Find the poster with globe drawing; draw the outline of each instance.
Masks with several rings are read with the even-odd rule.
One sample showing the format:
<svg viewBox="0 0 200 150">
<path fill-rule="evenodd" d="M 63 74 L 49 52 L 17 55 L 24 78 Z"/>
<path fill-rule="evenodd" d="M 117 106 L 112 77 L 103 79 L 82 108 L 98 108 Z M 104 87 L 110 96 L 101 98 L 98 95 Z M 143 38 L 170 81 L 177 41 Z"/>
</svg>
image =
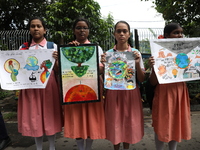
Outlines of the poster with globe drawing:
<svg viewBox="0 0 200 150">
<path fill-rule="evenodd" d="M 135 71 L 135 62 L 134 57 L 132 52 L 107 52 L 106 54 L 106 58 L 107 62 L 105 64 L 104 86 L 104 88 L 108 89 L 117 90 L 131 90 L 136 88 Z"/>
<path fill-rule="evenodd" d="M 51 73 L 53 67 L 56 60 L 52 57 L 53 49 L 41 49 L 43 50 L 37 49 L 39 50 L 16 50 L 0 51 L 0 74 L 1 88 L 7 90 L 13 90 L 39 88 L 45 88 Z"/>
<path fill-rule="evenodd" d="M 199 80 L 200 78 L 200 38 L 175 38 L 171 39 L 162 39 L 152 40 L 150 41 L 151 53 L 153 57 L 154 55 L 155 62 L 154 69 L 157 77 L 160 84 L 179 82 L 186 81 Z"/>
<path fill-rule="evenodd" d="M 60 59 L 59 60 L 60 72 L 61 76 L 60 78 L 62 97 L 62 104 L 68 104 L 92 102 L 96 102 L 100 101 L 99 94 L 99 69 L 98 46 L 95 44 L 84 44 L 77 46 L 67 45 L 59 46 L 58 50 Z"/>
</svg>

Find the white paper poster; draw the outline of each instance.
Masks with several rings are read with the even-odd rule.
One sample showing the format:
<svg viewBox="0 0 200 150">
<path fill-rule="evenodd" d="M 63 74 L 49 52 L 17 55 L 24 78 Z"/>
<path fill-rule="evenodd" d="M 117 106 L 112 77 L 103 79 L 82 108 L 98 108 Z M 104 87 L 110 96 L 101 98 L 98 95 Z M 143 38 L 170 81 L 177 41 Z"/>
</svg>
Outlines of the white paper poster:
<svg viewBox="0 0 200 150">
<path fill-rule="evenodd" d="M 39 49 L 37 50 L 18 50 L 0 51 L 0 74 L 1 88 L 7 90 L 29 89 L 32 88 L 45 88 L 51 73 L 53 67 L 56 60 L 52 57 L 53 49 Z"/>
<path fill-rule="evenodd" d="M 107 62 L 105 64 L 105 74 L 104 87 L 108 89 L 117 90 L 131 90 L 136 88 L 135 65 L 135 61 L 132 52 L 107 52 L 106 54 L 106 58 Z"/>
<path fill-rule="evenodd" d="M 199 80 L 200 78 L 200 38 L 174 38 L 172 39 L 162 39 L 152 40 L 150 41 L 151 51 L 152 56 L 154 56 L 155 62 L 154 69 L 157 77 L 160 84 L 169 83 L 180 82 L 184 81 Z"/>
</svg>

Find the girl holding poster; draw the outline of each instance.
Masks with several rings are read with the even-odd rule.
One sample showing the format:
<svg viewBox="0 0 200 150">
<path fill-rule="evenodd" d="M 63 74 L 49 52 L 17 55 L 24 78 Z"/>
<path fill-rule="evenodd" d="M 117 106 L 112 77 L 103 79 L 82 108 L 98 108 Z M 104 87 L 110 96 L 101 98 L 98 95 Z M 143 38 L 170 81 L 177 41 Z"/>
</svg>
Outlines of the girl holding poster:
<svg viewBox="0 0 200 150">
<path fill-rule="evenodd" d="M 57 64 L 55 64 L 53 69 L 51 73 L 47 84 L 45 89 L 25 89 L 20 91 L 18 102 L 18 131 L 24 136 L 30 136 L 35 138 L 36 148 L 38 150 L 42 150 L 43 137 L 46 136 L 49 142 L 49 150 L 55 150 L 55 143 L 56 133 L 61 132 L 63 125 L 63 121 L 62 108 L 60 102 L 59 89 L 56 77 Z M 28 25 L 30 32 L 30 41 L 23 44 L 20 48 L 20 50 L 54 49 L 53 56 L 57 61 L 57 45 L 52 42 L 48 42 L 45 37 L 46 33 L 46 27 L 44 22 L 40 17 L 35 17 L 30 20 Z M 43 64 L 40 66 L 45 67 L 45 65 Z"/>
<path fill-rule="evenodd" d="M 152 116 L 153 122 L 152 126 L 154 127 L 155 135 L 155 139 L 156 149 L 159 150 L 163 150 L 164 148 L 164 142 L 168 143 L 169 147 L 169 150 L 176 150 L 177 144 L 177 142 L 181 142 L 181 139 L 189 140 L 191 137 L 191 130 L 190 107 L 190 102 L 188 92 L 188 90 L 185 82 L 181 82 L 165 84 L 159 84 L 153 67 L 153 66 L 155 62 L 153 55 L 149 58 L 149 62 L 152 69 L 152 72 L 150 76 L 150 80 L 151 84 L 156 86 L 155 91 L 154 100 L 153 98 Z M 171 24 L 166 25 L 164 29 L 164 38 L 182 38 L 183 36 L 183 29 L 178 24 L 174 23 L 169 23 Z"/>
<path fill-rule="evenodd" d="M 77 145 L 79 150 L 91 150 L 92 144 L 94 139 L 104 139 L 106 138 L 105 129 L 105 120 L 104 115 L 103 102 L 102 101 L 100 102 L 96 102 L 82 103 L 66 105 L 64 107 L 64 136 L 68 138 L 76 139 Z M 88 39 L 90 28 L 90 26 L 89 21 L 83 18 L 79 18 L 77 19 L 76 19 L 73 25 L 73 31 L 75 38 L 75 40 L 69 43 L 74 45 L 77 46 L 80 44 L 89 44 L 90 42 Z M 98 46 L 99 53 L 99 57 L 103 53 L 101 48 L 99 47 Z"/>
<path fill-rule="evenodd" d="M 120 143 L 123 143 L 124 150 L 128 150 L 130 145 L 139 142 L 142 138 L 144 134 L 144 128 L 143 117 L 142 104 L 139 87 L 136 82 L 136 88 L 132 89 L 121 89 L 116 90 L 112 89 L 107 89 L 106 93 L 105 108 L 106 130 L 106 135 L 107 139 L 113 143 L 115 150 L 119 150 Z M 128 23 L 124 21 L 118 21 L 115 26 L 114 35 L 116 40 L 116 44 L 113 49 L 108 50 L 105 55 L 104 53 L 101 58 L 101 62 L 106 66 L 108 62 L 107 58 L 108 52 L 118 52 L 115 54 L 120 56 L 121 52 L 130 52 L 130 54 L 135 61 L 132 63 L 135 63 L 136 77 L 137 81 L 143 82 L 145 78 L 144 68 L 141 55 L 137 49 L 131 48 L 130 38 L 131 34 L 130 31 L 130 27 Z M 109 87 L 106 84 L 105 87 Z M 131 83 L 134 81 L 130 81 Z M 121 73 L 116 73 L 119 74 Z M 113 79 L 116 80 L 118 79 Z"/>
</svg>

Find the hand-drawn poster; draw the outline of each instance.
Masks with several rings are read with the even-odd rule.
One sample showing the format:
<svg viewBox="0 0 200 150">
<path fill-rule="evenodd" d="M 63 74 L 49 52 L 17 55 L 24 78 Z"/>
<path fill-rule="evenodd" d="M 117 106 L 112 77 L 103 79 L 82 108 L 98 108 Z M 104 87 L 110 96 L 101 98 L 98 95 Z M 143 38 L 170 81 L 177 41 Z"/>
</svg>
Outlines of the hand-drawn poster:
<svg viewBox="0 0 200 150">
<path fill-rule="evenodd" d="M 7 90 L 13 90 L 39 88 L 45 88 L 49 78 L 51 72 L 55 62 L 55 59 L 52 57 L 53 49 L 46 49 L 38 50 L 40 49 L 36 50 L 18 50 L 0 51 L 0 74 L 1 88 Z"/>
<path fill-rule="evenodd" d="M 134 57 L 132 52 L 107 52 L 106 54 L 106 58 L 107 62 L 105 64 L 105 73 L 104 82 L 104 86 L 106 89 L 119 90 L 131 90 L 136 88 L 135 71 L 135 62 Z"/>
<path fill-rule="evenodd" d="M 154 55 L 155 62 L 154 69 L 157 77 L 160 84 L 169 83 L 180 82 L 184 81 L 199 80 L 200 78 L 200 38 L 175 38 L 173 39 L 162 39 L 154 40 L 150 41 L 151 51 L 153 57 Z"/>
<path fill-rule="evenodd" d="M 62 104 L 70 104 L 79 103 L 92 102 L 96 102 L 100 101 L 99 90 L 99 74 L 98 76 L 99 71 L 98 50 L 98 46 L 94 44 L 82 44 L 84 45 L 74 46 L 70 45 L 60 46 L 58 52 L 59 50 L 60 61 L 61 83 L 62 100 Z"/>
</svg>

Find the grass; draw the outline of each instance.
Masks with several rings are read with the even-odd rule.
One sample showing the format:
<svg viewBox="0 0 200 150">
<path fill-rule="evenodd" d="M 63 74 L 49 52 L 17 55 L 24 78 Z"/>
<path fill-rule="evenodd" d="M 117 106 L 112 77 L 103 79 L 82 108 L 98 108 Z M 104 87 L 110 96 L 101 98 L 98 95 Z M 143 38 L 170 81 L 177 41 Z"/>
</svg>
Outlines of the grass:
<svg viewBox="0 0 200 150">
<path fill-rule="evenodd" d="M 2 99 L 11 95 L 12 95 L 13 91 L 4 90 L 0 89 L 0 99 Z"/>
<path fill-rule="evenodd" d="M 10 112 L 8 113 L 4 113 L 3 116 L 4 120 L 12 120 L 17 118 L 17 113 L 15 112 Z"/>
</svg>

